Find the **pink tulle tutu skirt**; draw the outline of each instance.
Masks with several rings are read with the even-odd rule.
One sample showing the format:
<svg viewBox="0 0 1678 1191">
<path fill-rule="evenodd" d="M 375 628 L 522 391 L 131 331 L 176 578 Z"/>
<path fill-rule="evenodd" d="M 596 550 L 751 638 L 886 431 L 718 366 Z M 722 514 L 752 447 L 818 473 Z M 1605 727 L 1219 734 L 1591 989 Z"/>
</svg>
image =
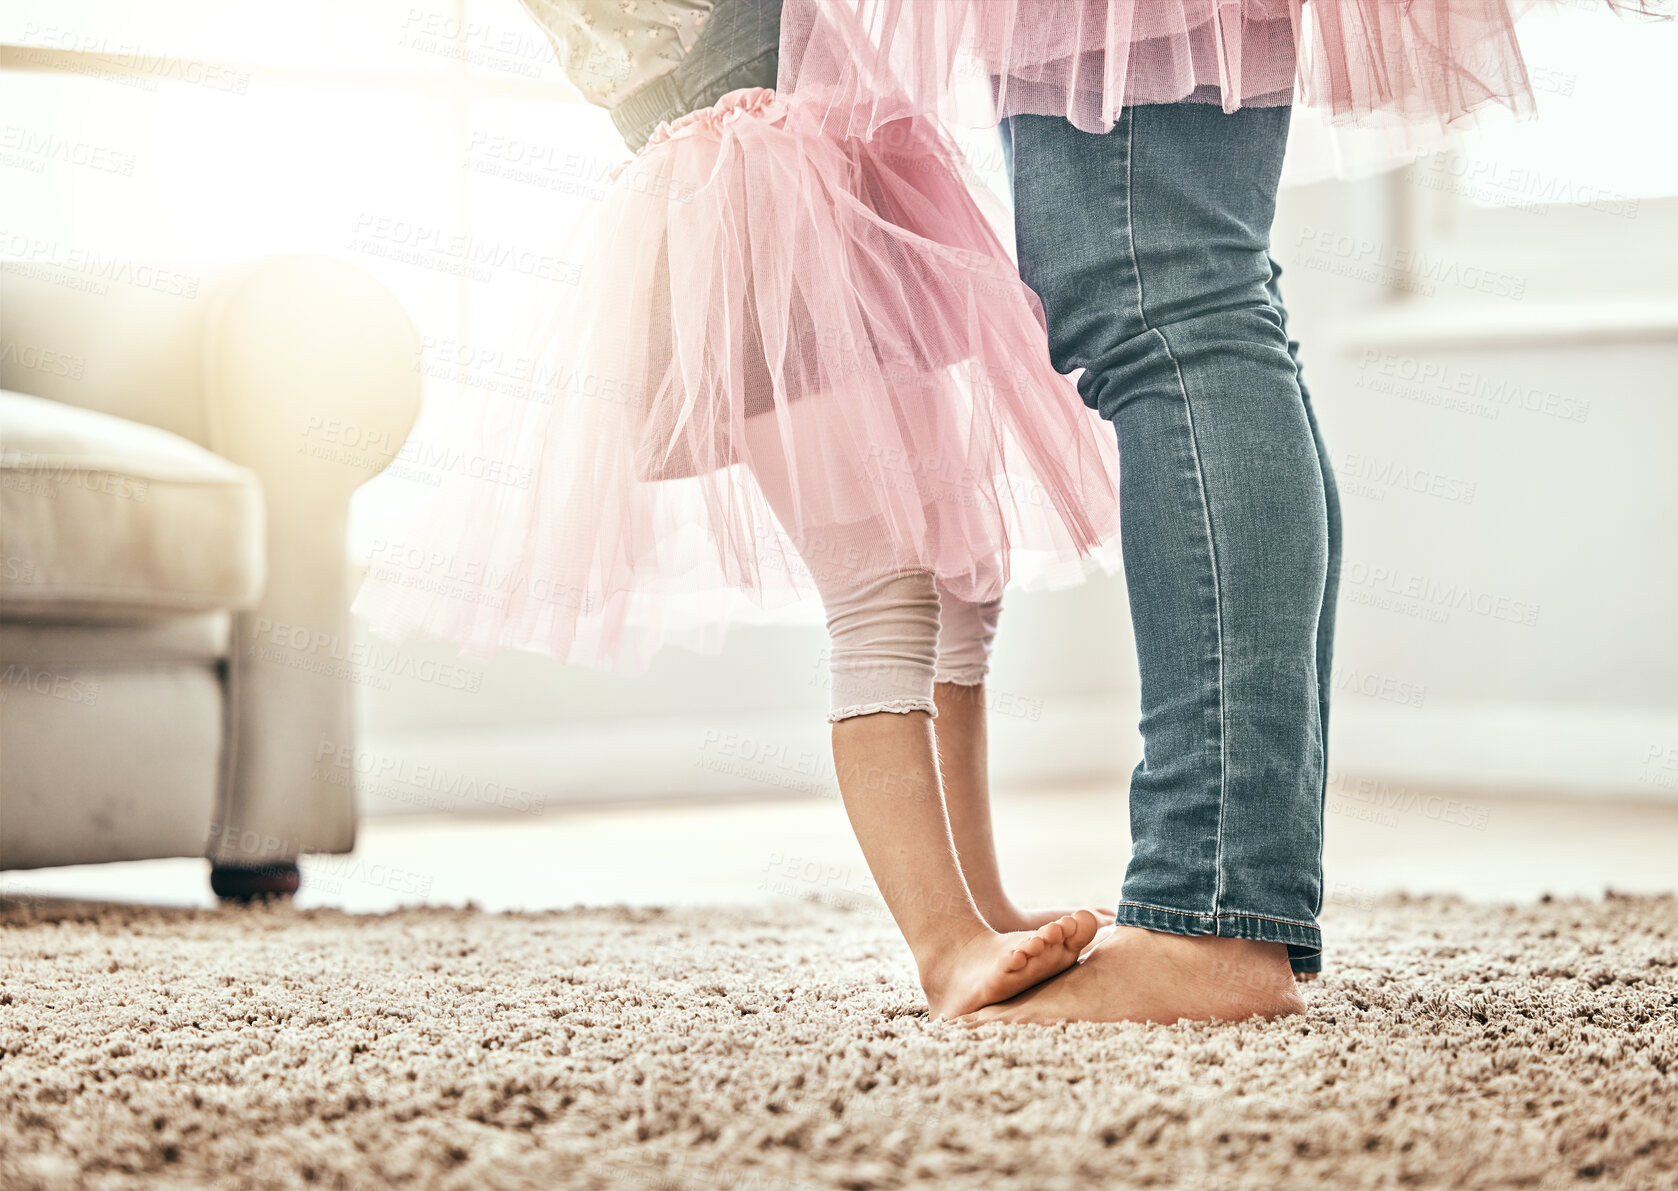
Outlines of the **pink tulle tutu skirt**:
<svg viewBox="0 0 1678 1191">
<path fill-rule="evenodd" d="M 965 184 L 958 152 L 932 119 L 883 120 L 868 141 L 826 136 L 799 106 L 753 88 L 665 126 L 620 173 L 587 234 L 578 283 L 551 313 L 539 352 L 544 374 L 568 379 L 543 393 L 479 397 L 429 421 L 440 446 L 495 465 L 449 476 L 400 537 L 376 552 L 355 606 L 384 637 L 441 636 L 477 655 L 504 648 L 536 650 L 570 662 L 633 673 L 668 642 L 713 651 L 730 622 L 811 599 L 820 590 L 905 570 L 931 571 L 952 595 L 976 602 L 996 597 L 1010 581 L 1047 588 L 1081 580 L 1117 533 L 1117 449 L 1112 432 L 1049 365 L 1042 310 Z"/>
<path fill-rule="evenodd" d="M 1523 117 L 1534 111 L 1533 92 L 1516 34 L 1517 17 L 1547 0 L 785 0 L 780 82 L 783 92 L 825 106 L 829 128 L 862 138 L 908 111 L 935 113 L 950 125 L 982 127 L 1014 114 L 1060 115 L 1087 132 L 1109 132 L 1125 106 L 1193 101 L 1238 107 L 1293 104 L 1295 124 L 1288 182 L 1373 172 L 1438 148 L 1476 114 L 1495 109 Z M 1599 0 L 1608 7 L 1663 11 L 1655 0 Z"/>
</svg>

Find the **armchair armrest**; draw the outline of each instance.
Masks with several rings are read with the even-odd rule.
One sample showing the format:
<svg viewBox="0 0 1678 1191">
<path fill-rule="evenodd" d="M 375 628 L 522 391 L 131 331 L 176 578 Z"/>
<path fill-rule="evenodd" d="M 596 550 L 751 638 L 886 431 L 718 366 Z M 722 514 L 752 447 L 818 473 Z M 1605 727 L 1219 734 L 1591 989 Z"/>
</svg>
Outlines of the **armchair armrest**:
<svg viewBox="0 0 1678 1191">
<path fill-rule="evenodd" d="M 204 369 L 209 447 L 259 474 L 267 506 L 268 582 L 260 603 L 235 618 L 228 679 L 228 744 L 220 804 L 207 847 L 212 862 L 245 866 L 292 860 L 309 851 L 343 852 L 354 846 L 355 790 L 341 781 L 342 769 L 318 764 L 322 751 L 353 744 L 355 719 L 346 535 L 348 504 L 354 490 L 381 470 L 402 444 L 420 408 L 419 335 L 401 305 L 376 279 L 352 264 L 324 256 L 299 255 L 270 259 L 229 278 L 216 296 L 206 326 Z"/>
</svg>

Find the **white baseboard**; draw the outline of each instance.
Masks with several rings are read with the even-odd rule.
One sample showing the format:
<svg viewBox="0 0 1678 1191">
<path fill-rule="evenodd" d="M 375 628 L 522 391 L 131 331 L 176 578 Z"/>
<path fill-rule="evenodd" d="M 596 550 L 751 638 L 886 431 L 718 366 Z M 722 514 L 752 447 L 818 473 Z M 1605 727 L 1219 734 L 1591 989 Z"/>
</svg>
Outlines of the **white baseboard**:
<svg viewBox="0 0 1678 1191">
<path fill-rule="evenodd" d="M 370 738 L 354 759 L 364 814 L 533 812 L 568 805 L 769 797 L 836 797 L 827 724 L 816 716 L 804 712 L 603 722 L 490 730 L 388 734 Z M 1678 714 L 1661 709 L 1604 709 L 1490 704 L 1435 705 L 1423 709 L 1367 706 L 1343 699 L 1332 714 L 1331 769 L 1336 775 L 1387 779 L 1429 788 L 1576 797 L 1678 801 Z M 1110 781 L 1121 789 L 1140 755 L 1134 707 L 1116 700 L 1058 698 L 1024 715 L 993 714 L 990 729 L 993 779 L 1001 786 Z"/>
<path fill-rule="evenodd" d="M 830 725 L 808 711 L 605 722 L 453 732 L 431 731 L 370 736 L 354 759 L 363 814 L 440 813 L 539 810 L 557 806 L 674 799 L 837 796 L 830 751 Z M 993 714 L 990 726 L 992 775 L 1000 785 L 1123 779 L 1141 755 L 1132 712 L 1108 700 L 1058 698 L 1048 705 L 1029 707 L 1023 715 Z"/>
</svg>

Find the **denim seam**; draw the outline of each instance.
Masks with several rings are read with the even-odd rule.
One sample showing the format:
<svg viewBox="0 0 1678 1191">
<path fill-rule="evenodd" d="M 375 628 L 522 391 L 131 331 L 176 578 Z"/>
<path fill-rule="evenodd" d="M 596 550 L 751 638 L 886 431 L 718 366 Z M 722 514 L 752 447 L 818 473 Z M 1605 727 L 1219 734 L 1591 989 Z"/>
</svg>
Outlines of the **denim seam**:
<svg viewBox="0 0 1678 1191">
<path fill-rule="evenodd" d="M 1119 902 L 1120 906 L 1128 906 L 1187 917 L 1210 919 L 1237 917 L 1251 918 L 1299 927 L 1314 931 L 1321 929 L 1315 924 L 1246 911 L 1222 911 L 1214 913 L 1207 913 L 1156 906 L 1150 904 L 1126 900 Z"/>
<path fill-rule="evenodd" d="M 1225 642 L 1217 553 L 1192 407 L 1179 362 L 1164 331 L 1152 325 L 1146 313 L 1143 278 L 1135 242 L 1134 191 L 1134 110 L 1126 109 L 1126 220 L 1132 266 L 1136 277 L 1138 314 L 1144 328 L 1158 338 L 1175 371 L 1189 430 L 1189 439 L 1202 510 L 1211 569 L 1217 642 L 1217 680 L 1219 759 L 1219 782 L 1212 910 L 1211 916 L 1217 916 L 1222 899 L 1224 815 L 1227 801 L 1228 764 L 1227 759 L 1227 702 L 1224 689 L 1225 667 Z"/>
</svg>

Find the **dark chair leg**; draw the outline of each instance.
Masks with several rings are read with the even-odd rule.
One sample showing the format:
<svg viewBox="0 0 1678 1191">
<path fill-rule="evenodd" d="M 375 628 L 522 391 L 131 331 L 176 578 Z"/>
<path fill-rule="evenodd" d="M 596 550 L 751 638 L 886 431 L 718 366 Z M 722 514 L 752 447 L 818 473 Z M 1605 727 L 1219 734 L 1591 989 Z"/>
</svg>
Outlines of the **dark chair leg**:
<svg viewBox="0 0 1678 1191">
<path fill-rule="evenodd" d="M 226 902 L 248 903 L 254 901 L 286 898 L 296 893 L 300 886 L 300 870 L 295 862 L 276 862 L 264 865 L 214 865 L 209 878 L 215 896 Z"/>
</svg>

